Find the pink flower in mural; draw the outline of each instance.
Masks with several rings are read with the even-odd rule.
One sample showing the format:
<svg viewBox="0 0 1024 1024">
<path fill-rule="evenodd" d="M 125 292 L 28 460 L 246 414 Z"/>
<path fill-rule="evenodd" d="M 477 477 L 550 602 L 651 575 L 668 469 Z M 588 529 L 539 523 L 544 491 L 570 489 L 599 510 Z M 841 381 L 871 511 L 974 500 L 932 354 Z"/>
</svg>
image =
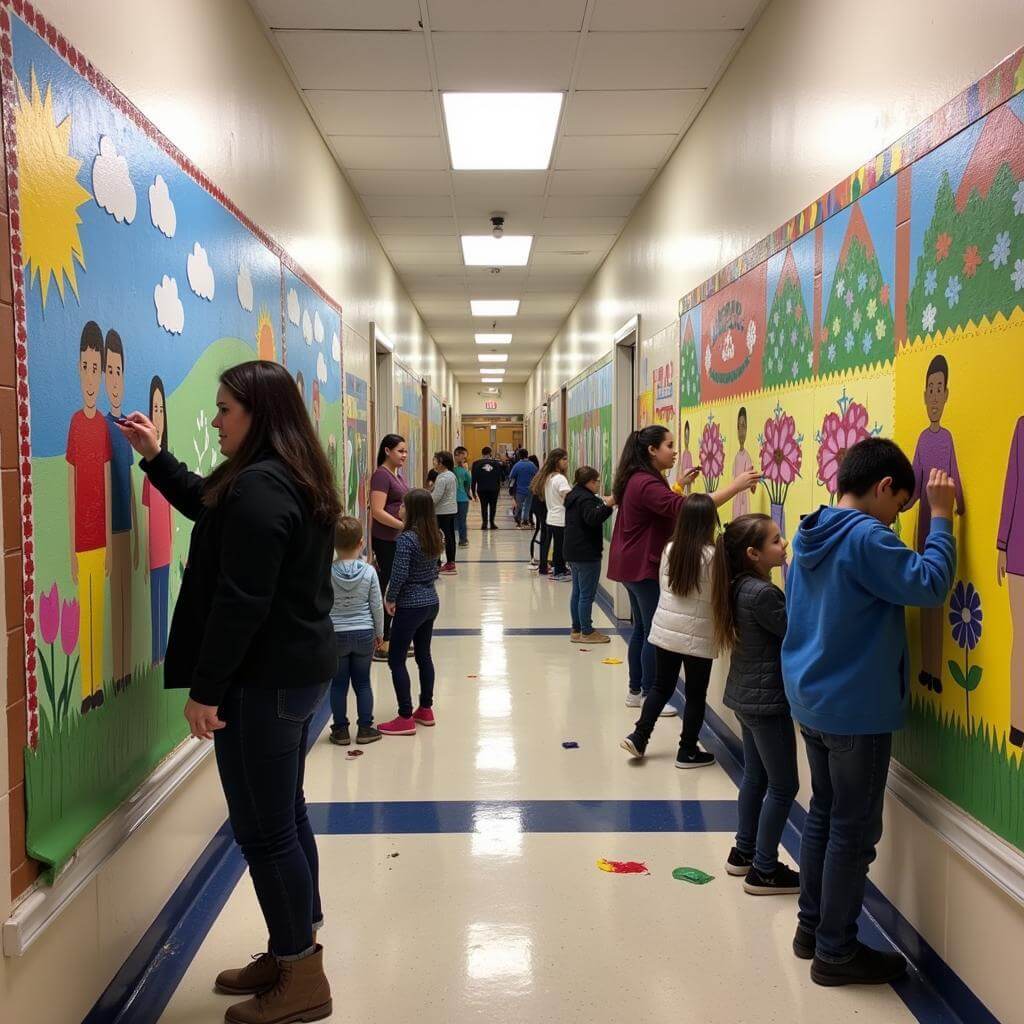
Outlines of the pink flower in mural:
<svg viewBox="0 0 1024 1024">
<path fill-rule="evenodd" d="M 80 608 L 77 599 L 69 602 L 63 602 L 61 621 L 61 645 L 65 655 L 70 656 L 75 650 L 78 644 L 80 620 Z"/>
<path fill-rule="evenodd" d="M 848 449 L 865 438 L 879 434 L 882 428 L 876 424 L 875 429 L 868 429 L 869 417 L 866 407 L 847 396 L 844 388 L 842 397 L 836 401 L 840 411 L 826 414 L 816 438 L 819 445 L 817 455 L 818 477 L 830 494 L 830 503 L 835 500 L 838 485 L 837 481 L 839 469 Z"/>
<path fill-rule="evenodd" d="M 60 602 L 56 583 L 54 583 L 50 591 L 43 593 L 40 599 L 40 608 L 39 612 L 40 628 L 43 642 L 48 645 L 53 644 L 57 637 L 60 626 Z"/>
<path fill-rule="evenodd" d="M 709 414 L 708 421 L 703 430 L 699 446 L 699 461 L 707 492 L 716 490 L 724 469 L 725 461 L 724 440 L 718 423 Z"/>
<path fill-rule="evenodd" d="M 794 418 L 783 412 L 781 405 L 777 405 L 773 416 L 766 420 L 763 432 L 759 439 L 760 445 L 760 463 L 763 476 L 762 481 L 769 493 L 771 504 L 783 505 L 790 484 L 799 476 L 802 463 L 802 435 L 798 435 Z"/>
</svg>

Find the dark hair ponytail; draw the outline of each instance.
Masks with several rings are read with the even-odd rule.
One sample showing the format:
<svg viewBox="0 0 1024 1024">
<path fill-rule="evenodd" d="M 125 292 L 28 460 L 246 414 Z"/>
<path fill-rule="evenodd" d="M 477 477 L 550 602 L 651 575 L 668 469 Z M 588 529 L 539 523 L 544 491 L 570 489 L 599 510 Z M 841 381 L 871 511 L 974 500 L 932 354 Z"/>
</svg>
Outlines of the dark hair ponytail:
<svg viewBox="0 0 1024 1024">
<path fill-rule="evenodd" d="M 739 517 L 727 525 L 717 539 L 713 571 L 713 607 L 715 639 L 720 650 L 727 650 L 735 644 L 736 638 L 735 610 L 733 588 L 735 581 L 742 576 L 756 572 L 747 554 L 749 548 L 760 549 L 765 542 L 769 529 L 773 523 L 771 517 L 762 513 L 751 513 Z"/>
<path fill-rule="evenodd" d="M 384 436 L 381 441 L 379 446 L 376 463 L 377 467 L 382 466 L 386 459 L 386 451 L 392 450 L 405 441 L 403 437 L 399 435 L 391 433 Z"/>
<path fill-rule="evenodd" d="M 719 524 L 717 507 L 709 495 L 697 493 L 687 498 L 682 507 L 675 523 L 668 559 L 668 585 L 671 592 L 680 597 L 685 597 L 695 590 L 699 593 L 703 569 L 705 548 L 715 542 L 715 531 Z"/>
<path fill-rule="evenodd" d="M 612 490 L 617 505 L 621 506 L 627 485 L 632 476 L 638 472 L 645 472 L 663 479 L 652 463 L 649 448 L 660 448 L 669 432 L 667 428 L 656 424 L 632 432 L 625 442 L 615 474 Z"/>
</svg>

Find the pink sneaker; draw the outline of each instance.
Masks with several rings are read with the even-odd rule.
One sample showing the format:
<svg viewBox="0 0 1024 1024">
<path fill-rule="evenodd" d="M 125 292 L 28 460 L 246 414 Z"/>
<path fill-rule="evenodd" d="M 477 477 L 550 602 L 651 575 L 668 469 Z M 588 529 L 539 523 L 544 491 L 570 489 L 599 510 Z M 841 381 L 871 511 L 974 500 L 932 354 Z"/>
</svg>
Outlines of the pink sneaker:
<svg viewBox="0 0 1024 1024">
<path fill-rule="evenodd" d="M 446 563 L 439 569 L 439 573 L 447 575 L 452 575 L 457 574 L 457 568 L 455 563 Z"/>
<path fill-rule="evenodd" d="M 412 716 L 416 723 L 423 726 L 432 727 L 436 725 L 436 721 L 432 709 L 419 707 L 415 710 Z"/>
<path fill-rule="evenodd" d="M 399 736 L 414 735 L 416 732 L 416 723 L 413 717 L 404 718 L 399 715 L 392 720 L 378 725 L 377 728 L 382 735 L 389 736 Z"/>
</svg>

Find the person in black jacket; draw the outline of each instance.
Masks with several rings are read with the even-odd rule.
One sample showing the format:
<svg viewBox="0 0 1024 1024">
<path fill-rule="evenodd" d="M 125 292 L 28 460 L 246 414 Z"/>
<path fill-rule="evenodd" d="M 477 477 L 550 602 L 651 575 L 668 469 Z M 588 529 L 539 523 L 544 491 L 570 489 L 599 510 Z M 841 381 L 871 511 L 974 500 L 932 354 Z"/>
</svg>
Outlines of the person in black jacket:
<svg viewBox="0 0 1024 1024">
<path fill-rule="evenodd" d="M 480 500 L 483 530 L 496 529 L 495 518 L 498 497 L 504 475 L 504 467 L 502 462 L 492 457 L 492 450 L 488 445 L 481 449 L 482 457 L 473 463 L 471 475 L 472 498 Z"/>
<path fill-rule="evenodd" d="M 599 497 L 600 475 L 596 469 L 585 466 L 577 469 L 574 481 L 575 485 L 564 499 L 565 513 L 564 555 L 572 575 L 572 589 L 570 597 L 571 631 L 570 641 L 574 643 L 603 644 L 611 642 L 609 636 L 594 629 L 592 619 L 592 608 L 600 576 L 603 547 L 603 524 L 614 512 L 614 498 L 610 496 L 603 498 Z"/>
<path fill-rule="evenodd" d="M 732 649 L 723 703 L 736 713 L 741 725 L 744 756 L 744 772 L 738 799 L 738 829 L 734 846 L 727 859 L 726 870 L 730 875 L 744 876 L 744 890 L 752 895 L 800 894 L 799 874 L 778 860 L 778 845 L 799 787 L 795 732 L 783 686 L 781 648 L 787 625 L 785 596 L 771 581 L 771 570 L 785 565 L 787 543 L 769 515 L 746 514 L 729 523 L 717 540 L 713 567 L 715 636 L 721 650 Z"/>
<path fill-rule="evenodd" d="M 234 835 L 247 862 L 269 933 L 268 950 L 246 967 L 222 972 L 215 981 L 218 991 L 254 996 L 227 1009 L 226 1020 L 238 1024 L 269 1020 L 319 1019 L 331 1011 L 331 995 L 315 933 L 322 921 L 316 848 L 303 797 L 303 772 L 310 727 L 337 666 L 330 614 L 333 599 L 330 574 L 334 528 L 342 509 L 329 464 L 293 380 L 283 366 L 266 360 L 237 365 L 221 375 L 213 427 L 218 430 L 224 460 L 207 479 L 197 476 L 163 447 L 153 422 L 136 411 L 121 426 L 149 480 L 180 513 L 194 522 L 185 571 L 173 616 L 164 667 L 165 687 L 188 689 L 184 713 L 193 737 L 212 740 Z"/>
</svg>

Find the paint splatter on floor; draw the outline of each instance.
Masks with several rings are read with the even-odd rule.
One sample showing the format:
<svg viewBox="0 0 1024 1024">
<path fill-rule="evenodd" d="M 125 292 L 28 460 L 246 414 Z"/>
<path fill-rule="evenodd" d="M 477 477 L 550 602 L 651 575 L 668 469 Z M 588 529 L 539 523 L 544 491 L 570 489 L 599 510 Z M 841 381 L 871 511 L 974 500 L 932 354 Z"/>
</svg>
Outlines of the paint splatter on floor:
<svg viewBox="0 0 1024 1024">
<path fill-rule="evenodd" d="M 600 857 L 596 863 L 598 868 L 603 871 L 608 873 L 623 874 L 649 874 L 646 864 L 641 862 L 623 861 L 610 861 Z"/>
<path fill-rule="evenodd" d="M 563 741 L 562 747 L 566 749 L 578 749 L 580 744 L 576 741 Z"/>
<path fill-rule="evenodd" d="M 673 870 L 672 875 L 674 879 L 701 885 L 706 884 L 715 878 L 713 876 L 693 867 L 679 867 Z"/>
<path fill-rule="evenodd" d="M 602 660 L 602 664 L 609 665 L 621 665 L 623 662 L 623 660 L 618 658 L 606 658 Z"/>
</svg>

